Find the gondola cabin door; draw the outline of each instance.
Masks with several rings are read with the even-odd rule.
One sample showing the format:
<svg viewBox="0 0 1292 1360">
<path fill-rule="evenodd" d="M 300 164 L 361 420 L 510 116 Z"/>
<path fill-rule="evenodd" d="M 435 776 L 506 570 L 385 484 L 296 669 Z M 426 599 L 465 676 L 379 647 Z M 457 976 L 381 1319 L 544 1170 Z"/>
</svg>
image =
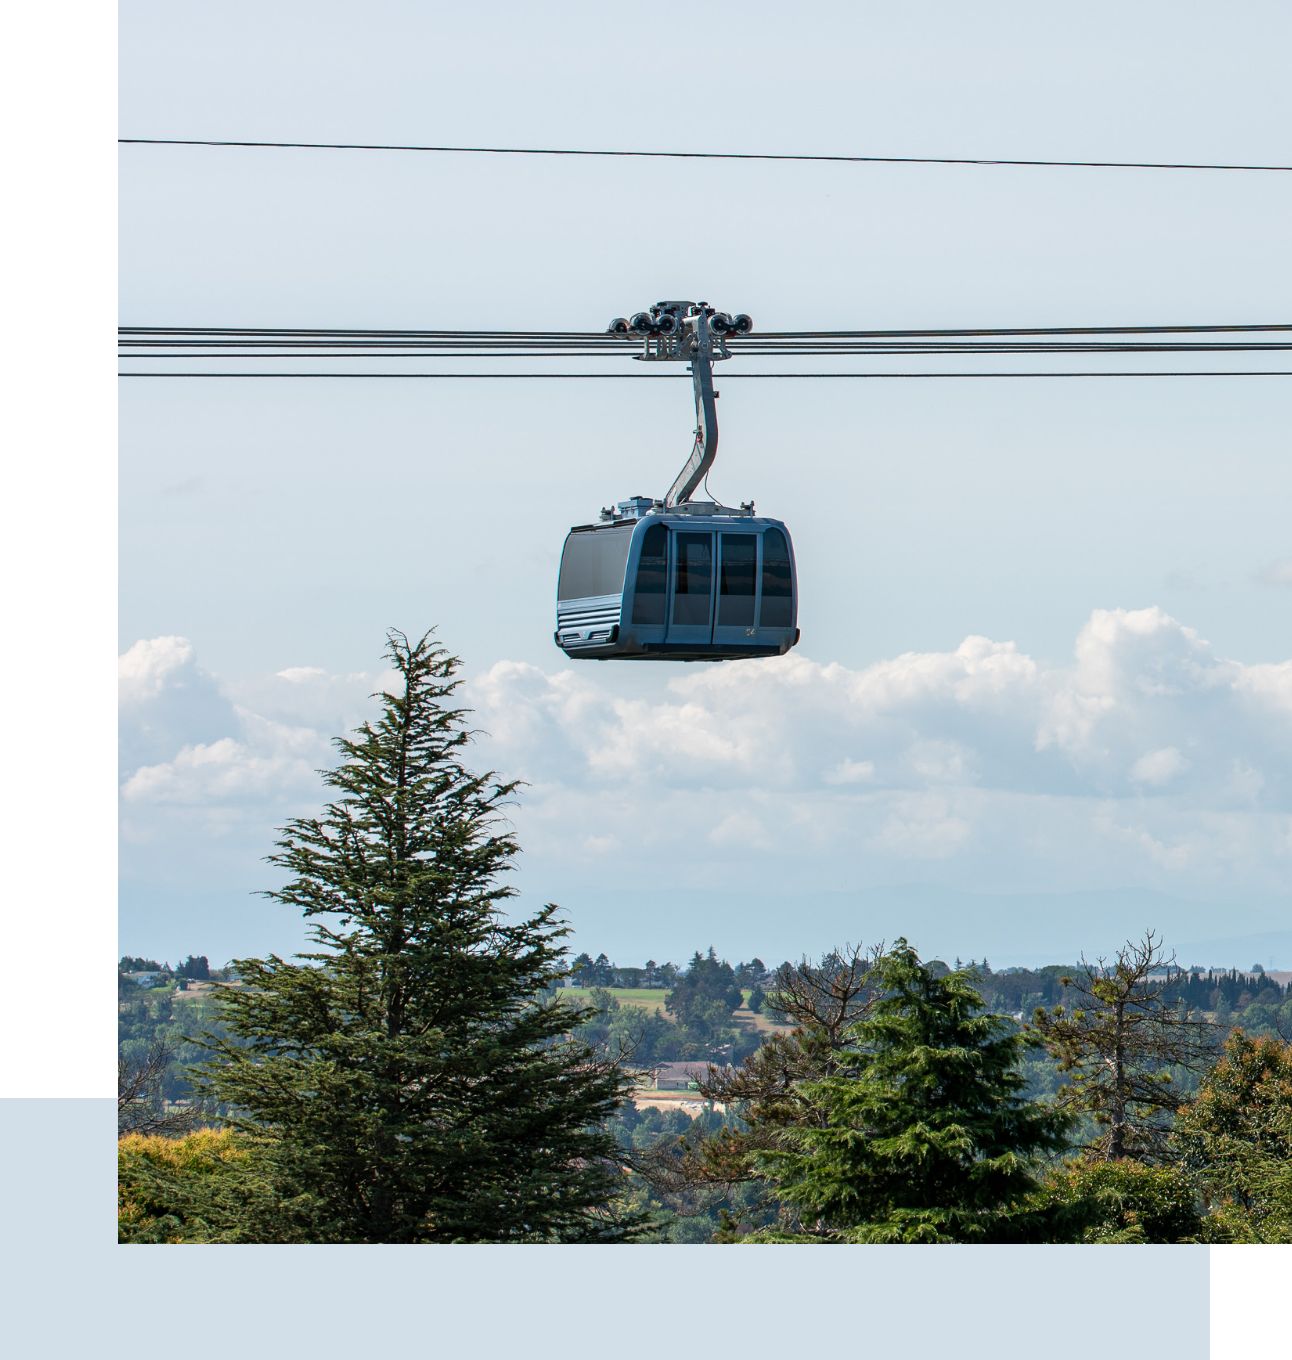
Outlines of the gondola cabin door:
<svg viewBox="0 0 1292 1360">
<path fill-rule="evenodd" d="M 711 531 L 683 529 L 671 531 L 672 562 L 668 643 L 674 645 L 701 647 L 711 645 L 713 636 L 713 602 L 715 579 L 714 563 L 716 534 Z"/>
<path fill-rule="evenodd" d="M 759 533 L 680 529 L 672 531 L 672 574 L 668 641 L 670 645 L 749 644 L 758 634 Z"/>
<path fill-rule="evenodd" d="M 757 598 L 759 533 L 720 531 L 718 535 L 718 566 L 716 583 L 716 613 L 712 640 L 718 644 L 748 645 L 757 635 Z"/>
</svg>

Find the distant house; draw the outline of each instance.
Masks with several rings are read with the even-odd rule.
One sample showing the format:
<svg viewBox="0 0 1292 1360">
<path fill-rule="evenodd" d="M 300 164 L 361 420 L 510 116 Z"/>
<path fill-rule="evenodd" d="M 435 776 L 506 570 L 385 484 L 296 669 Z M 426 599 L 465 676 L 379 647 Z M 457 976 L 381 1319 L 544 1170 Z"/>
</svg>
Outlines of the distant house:
<svg viewBox="0 0 1292 1360">
<path fill-rule="evenodd" d="M 140 988 L 151 988 L 157 986 L 164 975 L 159 971 L 141 971 L 124 974 L 127 978 Z"/>
<path fill-rule="evenodd" d="M 709 1063 L 701 1061 L 665 1062 L 657 1065 L 655 1072 L 655 1090 L 698 1090 L 699 1080 L 706 1075 Z"/>
</svg>

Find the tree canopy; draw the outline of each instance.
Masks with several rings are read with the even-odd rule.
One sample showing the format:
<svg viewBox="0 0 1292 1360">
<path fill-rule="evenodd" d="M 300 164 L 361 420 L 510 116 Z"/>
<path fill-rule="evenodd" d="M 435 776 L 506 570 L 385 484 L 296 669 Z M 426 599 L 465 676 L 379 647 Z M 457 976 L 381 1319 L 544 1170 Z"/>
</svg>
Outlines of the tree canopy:
<svg viewBox="0 0 1292 1360">
<path fill-rule="evenodd" d="M 1237 1031 L 1229 1036 L 1220 1060 L 1203 1078 L 1196 1098 L 1179 1112 L 1172 1138 L 1173 1149 L 1200 1188 L 1205 1204 L 1218 1210 L 1238 1240 L 1292 1242 L 1292 1043 L 1268 1037 L 1250 1038 Z"/>
<path fill-rule="evenodd" d="M 1036 1180 L 1034 1158 L 1063 1149 L 1069 1119 L 1060 1112 L 1026 1099 L 1017 1065 L 1025 1040 L 1003 1017 L 983 1013 L 981 998 L 963 969 L 936 976 L 903 939 L 874 962 L 869 981 L 879 995 L 848 1034 L 849 1044 L 833 1074 L 804 1086 L 802 1094 L 817 1116 L 787 1128 L 783 1143 L 757 1155 L 777 1184 L 781 1198 L 798 1212 L 798 1236 L 816 1240 L 864 1242 L 958 1242 L 1020 1240 L 1029 1234 Z"/>
<path fill-rule="evenodd" d="M 517 785 L 469 770 L 462 761 L 471 735 L 454 700 L 459 662 L 428 634 L 416 642 L 392 631 L 386 655 L 398 679 L 391 692 L 379 694 L 380 716 L 335 743 L 342 759 L 322 777 L 333 798 L 318 816 L 289 821 L 270 860 L 287 880 L 266 896 L 305 914 L 315 949 L 290 962 L 275 955 L 235 961 L 243 986 L 221 994 L 228 1037 L 217 1040 L 204 1080 L 210 1093 L 236 1111 L 231 1122 L 246 1137 L 249 1196 L 274 1206 L 228 1227 L 232 1238 L 271 1231 L 283 1240 L 326 1242 L 614 1241 L 632 1233 L 634 1218 L 616 1207 L 622 1177 L 613 1140 L 601 1125 L 623 1100 L 630 1078 L 569 1033 L 582 1016 L 551 993 L 567 971 L 556 907 L 511 920 L 502 911 L 513 890 L 500 881 L 518 847 L 503 815 Z"/>
</svg>

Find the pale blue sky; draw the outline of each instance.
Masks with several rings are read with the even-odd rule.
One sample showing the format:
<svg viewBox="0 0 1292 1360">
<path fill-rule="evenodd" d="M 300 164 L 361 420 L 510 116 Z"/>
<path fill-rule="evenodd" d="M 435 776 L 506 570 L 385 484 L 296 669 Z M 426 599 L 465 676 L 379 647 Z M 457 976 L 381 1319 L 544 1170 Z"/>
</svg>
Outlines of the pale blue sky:
<svg viewBox="0 0 1292 1360">
<path fill-rule="evenodd" d="M 624 955 L 679 955 L 711 940 L 730 954 L 810 951 L 900 925 L 897 899 L 930 950 L 1034 957 L 1074 946 L 1073 905 L 991 907 L 996 894 L 1105 893 L 1099 948 L 1146 925 L 1135 894 L 1157 894 L 1153 922 L 1184 943 L 1260 934 L 1286 925 L 1292 658 L 1288 432 L 1292 379 L 1114 382 L 724 383 L 715 491 L 790 522 L 801 573 L 802 683 L 835 721 L 794 738 L 792 778 L 776 762 L 798 720 L 794 685 L 765 672 L 757 697 L 676 666 L 570 668 L 550 643 L 554 565 L 564 530 L 616 496 L 662 491 L 686 454 L 691 420 L 685 384 L 121 383 L 121 645 L 182 636 L 189 648 L 136 653 L 123 779 L 154 768 L 124 805 L 122 947 L 166 954 L 291 948 L 295 925 L 254 900 L 274 824 L 309 801 L 312 742 L 361 716 L 386 626 L 438 626 L 490 708 L 495 739 L 480 758 L 532 781 L 519 819 L 524 897 L 567 903 L 582 944 Z M 594 329 L 659 297 L 701 296 L 768 329 L 1289 321 L 1289 175 L 528 159 L 124 147 L 121 158 L 121 317 L 128 324 Z M 123 4 L 121 135 L 1290 163 L 1289 14 L 1284 5 L 1094 4 L 1063 14 L 1035 5 L 708 5 L 698 13 L 594 6 L 127 4 Z M 1007 733 L 950 674 L 967 635 L 1009 644 L 1033 666 Z M 569 754 L 597 724 L 623 750 L 648 730 L 717 743 L 709 769 L 641 756 L 609 793 L 604 767 Z M 940 658 L 937 695 L 874 700 L 875 676 L 910 651 Z M 1118 724 L 1044 746 L 1054 711 L 1094 695 Z M 797 818 L 816 835 L 771 863 L 741 853 L 741 836 Z M 831 745 L 875 780 L 864 809 L 844 801 Z M 730 765 L 748 713 L 761 713 L 766 764 Z M 621 892 L 634 865 L 680 907 L 654 912 Z M 221 763 L 202 756 L 223 739 L 224 783 L 165 782 Z M 1159 703 L 1142 678 L 1178 664 L 1184 679 Z M 272 677 L 301 666 L 325 672 L 303 684 Z M 691 826 L 652 820 L 673 799 Z M 579 722 L 559 705 L 583 686 Z"/>
</svg>

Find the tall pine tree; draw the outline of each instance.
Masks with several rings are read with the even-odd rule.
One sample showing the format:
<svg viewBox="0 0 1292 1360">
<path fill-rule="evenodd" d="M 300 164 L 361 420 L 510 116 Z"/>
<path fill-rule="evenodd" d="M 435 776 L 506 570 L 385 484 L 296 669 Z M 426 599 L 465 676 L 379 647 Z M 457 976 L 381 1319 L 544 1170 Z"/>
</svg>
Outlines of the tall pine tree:
<svg viewBox="0 0 1292 1360">
<path fill-rule="evenodd" d="M 553 986 L 565 973 L 562 928 L 551 905 L 514 923 L 500 909 L 515 890 L 499 882 L 518 848 L 501 815 L 516 785 L 469 771 L 461 761 L 471 736 L 453 699 L 459 662 L 428 635 L 415 643 L 392 631 L 386 653 L 399 681 L 381 700 L 381 717 L 336 742 L 342 763 L 323 777 L 334 797 L 319 816 L 288 822 L 269 861 L 287 872 L 286 886 L 265 895 L 305 913 L 316 949 L 290 962 L 276 956 L 236 961 L 243 987 L 225 991 L 224 1020 L 233 1038 L 216 1046 L 205 1081 L 252 1145 L 240 1212 L 226 1234 L 234 1239 L 385 1243 L 613 1241 L 633 1235 L 632 1217 L 615 1209 L 623 1181 L 603 1120 L 623 1101 L 631 1079 L 570 1036 L 582 1013 L 554 998 Z"/>
<path fill-rule="evenodd" d="M 1025 1040 L 1001 1017 L 983 1013 L 982 1000 L 964 969 L 936 976 L 903 939 L 875 962 L 867 982 L 881 993 L 852 1030 L 850 1047 L 838 1056 L 834 1074 L 800 1088 L 811 1114 L 785 1130 L 780 1143 L 756 1158 L 798 1220 L 796 1231 L 755 1233 L 755 1239 L 887 1243 L 1024 1241 L 1039 1231 L 1034 1200 L 1037 1158 L 1064 1148 L 1068 1116 L 1025 1098 L 1018 1062 Z"/>
</svg>

